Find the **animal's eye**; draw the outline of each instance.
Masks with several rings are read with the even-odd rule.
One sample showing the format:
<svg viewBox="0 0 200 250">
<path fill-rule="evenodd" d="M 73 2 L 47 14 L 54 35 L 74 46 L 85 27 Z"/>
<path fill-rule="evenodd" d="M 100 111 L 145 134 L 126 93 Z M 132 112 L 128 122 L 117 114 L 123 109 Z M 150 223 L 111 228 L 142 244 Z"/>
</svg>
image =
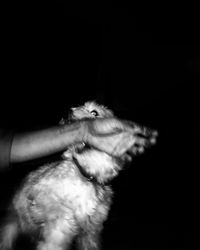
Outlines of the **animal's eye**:
<svg viewBox="0 0 200 250">
<path fill-rule="evenodd" d="M 94 116 L 95 116 L 95 117 L 99 115 L 97 111 L 96 110 L 92 110 L 90 113 Z"/>
</svg>

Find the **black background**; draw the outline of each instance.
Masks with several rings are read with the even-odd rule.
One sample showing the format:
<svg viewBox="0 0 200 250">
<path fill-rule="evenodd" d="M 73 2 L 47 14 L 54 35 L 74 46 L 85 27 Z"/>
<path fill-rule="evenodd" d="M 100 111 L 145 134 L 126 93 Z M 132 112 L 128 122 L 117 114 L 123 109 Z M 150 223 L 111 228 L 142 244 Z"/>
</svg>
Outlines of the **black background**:
<svg viewBox="0 0 200 250">
<path fill-rule="evenodd" d="M 103 235 L 103 249 L 179 249 L 200 247 L 199 230 L 200 217 L 199 212 L 199 163 L 198 159 L 200 134 L 199 129 L 199 94 L 198 87 L 199 81 L 200 63 L 197 22 L 195 15 L 187 15 L 181 12 L 168 13 L 163 10 L 155 13 L 148 11 L 133 11 L 129 8 L 125 8 L 94 6 L 92 10 L 86 7 L 82 9 L 71 9 L 61 4 L 49 5 L 43 6 L 10 6 L 3 9 L 1 29 L 1 78 L 0 95 L 1 123 L 3 127 L 20 131 L 55 125 L 70 107 L 80 105 L 89 100 L 95 100 L 113 109 L 117 116 L 131 120 L 158 130 L 159 134 L 157 145 L 148 150 L 144 155 L 136 157 L 130 167 L 122 172 L 113 183 L 115 194 L 114 202 Z M 29 164 L 31 167 L 17 166 L 13 173 L 1 173 L 1 214 L 4 215 L 4 206 L 10 195 L 22 177 L 34 164 Z"/>
</svg>

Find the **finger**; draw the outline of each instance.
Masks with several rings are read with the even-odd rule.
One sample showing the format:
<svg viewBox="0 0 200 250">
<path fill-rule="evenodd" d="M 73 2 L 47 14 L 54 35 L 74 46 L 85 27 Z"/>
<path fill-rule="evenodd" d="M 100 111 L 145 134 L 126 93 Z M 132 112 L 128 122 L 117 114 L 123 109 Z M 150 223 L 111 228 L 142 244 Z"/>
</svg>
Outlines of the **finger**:
<svg viewBox="0 0 200 250">
<path fill-rule="evenodd" d="M 119 139 L 117 145 L 116 143 L 112 153 L 113 155 L 120 156 L 122 155 L 130 149 L 135 143 L 136 138 L 134 137 L 129 133 L 126 132 L 124 133 L 119 134 Z"/>
<path fill-rule="evenodd" d="M 105 134 L 103 135 L 114 133 L 118 133 L 124 130 L 124 125 L 120 120 L 113 118 L 102 119 L 104 118 L 99 118 L 95 120 L 94 119 L 93 127 L 95 134 L 98 135 Z"/>
<path fill-rule="evenodd" d="M 134 133 L 136 135 L 147 137 L 151 137 L 156 138 L 158 136 L 158 132 L 147 127 L 143 126 L 140 125 L 134 122 L 125 120 L 123 121 L 126 126 L 127 131 Z"/>
</svg>

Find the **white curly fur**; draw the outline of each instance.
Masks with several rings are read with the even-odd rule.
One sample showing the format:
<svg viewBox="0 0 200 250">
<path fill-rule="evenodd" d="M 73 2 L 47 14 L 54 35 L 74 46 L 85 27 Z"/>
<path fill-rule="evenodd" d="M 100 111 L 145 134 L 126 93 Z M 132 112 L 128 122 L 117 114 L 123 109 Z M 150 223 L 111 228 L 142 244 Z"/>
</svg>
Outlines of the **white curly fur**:
<svg viewBox="0 0 200 250">
<path fill-rule="evenodd" d="M 7 221 L 1 229 L 1 250 L 12 249 L 13 243 L 18 234 L 25 233 L 29 235 L 33 240 L 37 242 L 37 250 L 60 250 L 69 249 L 74 239 L 79 250 L 96 250 L 100 249 L 100 243 L 99 239 L 103 224 L 107 217 L 111 202 L 112 194 L 112 188 L 106 183 L 117 176 L 118 172 L 122 168 L 122 164 L 113 157 L 105 153 L 92 148 L 88 148 L 83 144 L 71 145 L 64 153 L 61 161 L 47 164 L 32 172 L 28 175 L 21 186 L 16 193 L 12 201 Z M 94 102 L 87 102 L 82 107 L 72 108 L 72 112 L 67 120 L 63 119 L 59 122 L 62 124 L 75 120 L 86 118 L 113 117 L 113 112 L 105 107 Z M 132 147 L 137 144 L 143 149 L 146 142 L 153 143 L 156 134 L 150 133 L 147 137 L 146 129 L 135 126 L 135 133 L 122 133 L 121 137 L 126 136 L 125 142 Z M 135 136 L 138 132 L 146 137 L 146 139 Z"/>
</svg>

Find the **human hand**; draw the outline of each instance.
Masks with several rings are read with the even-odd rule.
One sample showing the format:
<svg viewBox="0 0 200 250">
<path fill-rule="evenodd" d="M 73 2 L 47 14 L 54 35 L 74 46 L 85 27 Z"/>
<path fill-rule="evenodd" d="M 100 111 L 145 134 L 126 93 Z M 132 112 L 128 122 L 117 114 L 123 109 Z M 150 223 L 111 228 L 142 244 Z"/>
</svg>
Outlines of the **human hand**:
<svg viewBox="0 0 200 250">
<path fill-rule="evenodd" d="M 144 152 L 144 148 L 156 142 L 157 132 L 146 128 L 147 127 L 142 127 L 132 122 L 128 121 L 121 120 L 114 118 L 98 118 L 94 120 L 88 120 L 84 121 L 85 129 L 83 139 L 84 142 L 98 149 L 114 156 L 121 156 L 128 151 L 131 155 Z"/>
</svg>

